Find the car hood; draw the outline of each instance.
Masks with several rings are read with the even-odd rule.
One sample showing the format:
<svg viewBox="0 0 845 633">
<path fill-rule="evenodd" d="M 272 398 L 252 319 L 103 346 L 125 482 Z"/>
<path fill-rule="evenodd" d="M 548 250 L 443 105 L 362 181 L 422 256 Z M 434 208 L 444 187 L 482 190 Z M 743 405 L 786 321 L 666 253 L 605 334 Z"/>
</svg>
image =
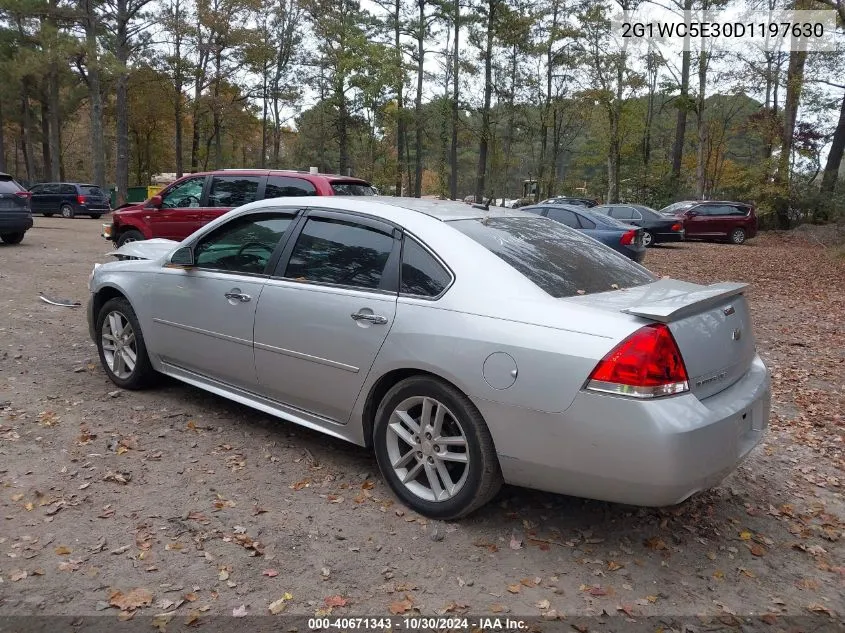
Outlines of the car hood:
<svg viewBox="0 0 845 633">
<path fill-rule="evenodd" d="M 160 258 L 172 251 L 179 243 L 173 240 L 158 238 L 148 240 L 129 242 L 108 254 L 119 258 L 130 257 L 138 259 L 145 259 L 152 260 Z"/>
</svg>

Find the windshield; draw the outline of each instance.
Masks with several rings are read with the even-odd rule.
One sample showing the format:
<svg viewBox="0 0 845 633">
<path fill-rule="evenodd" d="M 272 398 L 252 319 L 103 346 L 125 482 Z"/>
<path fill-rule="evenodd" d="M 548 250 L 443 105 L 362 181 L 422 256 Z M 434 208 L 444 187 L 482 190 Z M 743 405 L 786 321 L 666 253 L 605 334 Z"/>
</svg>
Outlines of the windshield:
<svg viewBox="0 0 845 633">
<path fill-rule="evenodd" d="M 375 195 L 373 188 L 368 184 L 360 182 L 350 182 L 336 181 L 331 183 L 332 190 L 335 195 L 366 196 L 371 196 Z"/>
<path fill-rule="evenodd" d="M 448 223 L 485 247 L 519 272 L 552 297 L 559 298 L 636 286 L 653 282 L 656 278 L 644 268 L 589 237 L 547 218 L 523 217 L 490 217 L 483 219 L 459 220 Z"/>
<path fill-rule="evenodd" d="M 667 206 L 660 210 L 660 213 L 666 215 L 672 215 L 689 207 L 694 203 L 686 202 L 677 202 Z"/>
</svg>

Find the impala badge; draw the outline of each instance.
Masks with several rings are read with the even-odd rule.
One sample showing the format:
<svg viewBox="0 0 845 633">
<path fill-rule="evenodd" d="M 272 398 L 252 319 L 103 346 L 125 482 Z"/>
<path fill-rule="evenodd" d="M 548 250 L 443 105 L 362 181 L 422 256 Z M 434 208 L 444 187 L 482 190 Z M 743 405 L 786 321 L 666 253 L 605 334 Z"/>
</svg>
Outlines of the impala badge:
<svg viewBox="0 0 845 633">
<path fill-rule="evenodd" d="M 729 316 L 735 313 L 735 309 L 731 304 L 723 309 L 723 313 L 727 316 Z"/>
<path fill-rule="evenodd" d="M 737 341 L 741 339 L 742 332 L 740 328 L 737 328 L 733 330 L 732 335 L 732 340 Z"/>
</svg>

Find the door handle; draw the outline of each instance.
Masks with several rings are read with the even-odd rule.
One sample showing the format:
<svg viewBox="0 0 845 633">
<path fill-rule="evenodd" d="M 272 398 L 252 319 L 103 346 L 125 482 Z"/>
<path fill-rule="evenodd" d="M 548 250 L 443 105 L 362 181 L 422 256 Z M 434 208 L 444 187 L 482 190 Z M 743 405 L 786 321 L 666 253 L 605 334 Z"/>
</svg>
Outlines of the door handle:
<svg viewBox="0 0 845 633">
<path fill-rule="evenodd" d="M 387 318 L 383 316 L 379 315 L 362 313 L 358 312 L 359 313 L 352 313 L 351 316 L 352 319 L 357 321 L 361 321 L 361 320 L 370 322 L 374 324 L 387 324 Z"/>
<path fill-rule="evenodd" d="M 243 303 L 249 302 L 251 300 L 251 296 L 247 294 L 240 293 L 240 292 L 231 291 L 224 294 L 224 295 L 228 300 L 239 301 Z"/>
</svg>

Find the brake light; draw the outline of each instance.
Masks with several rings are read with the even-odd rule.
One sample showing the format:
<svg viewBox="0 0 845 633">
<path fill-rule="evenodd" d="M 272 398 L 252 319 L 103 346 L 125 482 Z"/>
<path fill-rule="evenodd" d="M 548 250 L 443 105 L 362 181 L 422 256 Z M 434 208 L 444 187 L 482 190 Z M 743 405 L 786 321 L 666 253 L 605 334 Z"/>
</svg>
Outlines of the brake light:
<svg viewBox="0 0 845 633">
<path fill-rule="evenodd" d="M 15 192 L 15 195 L 20 198 L 29 200 L 32 197 L 32 193 L 28 191 L 17 191 L 19 192 Z"/>
<path fill-rule="evenodd" d="M 76 197 L 77 203 L 81 205 L 86 203 L 86 197 L 83 195 L 77 195 Z"/>
<path fill-rule="evenodd" d="M 679 223 L 676 223 L 671 226 L 671 230 L 674 231 L 682 231 L 683 229 L 683 224 Z"/>
<path fill-rule="evenodd" d="M 688 375 L 678 346 L 670 330 L 665 324 L 659 323 L 642 327 L 620 343 L 601 360 L 590 375 L 585 389 L 645 399 L 681 393 L 689 390 Z"/>
<path fill-rule="evenodd" d="M 635 240 L 637 235 L 637 230 L 629 230 L 621 237 L 620 242 L 621 245 L 628 245 L 632 244 Z"/>
</svg>

